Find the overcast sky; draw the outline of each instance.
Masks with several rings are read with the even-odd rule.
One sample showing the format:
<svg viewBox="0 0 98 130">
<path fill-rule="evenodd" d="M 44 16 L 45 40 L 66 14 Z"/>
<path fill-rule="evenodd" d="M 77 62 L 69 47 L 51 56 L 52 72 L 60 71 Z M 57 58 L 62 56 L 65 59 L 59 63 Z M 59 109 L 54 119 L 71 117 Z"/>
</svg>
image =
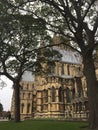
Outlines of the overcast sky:
<svg viewBox="0 0 98 130">
<path fill-rule="evenodd" d="M 6 87 L 5 87 L 2 89 L 0 89 L 0 101 L 2 104 L 5 111 L 10 111 L 11 109 L 11 105 L 12 95 L 13 91 L 12 86 L 13 83 L 7 78 L 4 76 L 2 76 L 1 79 L 7 84 Z M 26 71 L 22 77 L 22 80 L 25 81 L 32 81 L 33 83 L 34 79 L 34 74 L 33 76 L 32 72 Z"/>
<path fill-rule="evenodd" d="M 11 110 L 11 102 L 13 89 L 12 88 L 12 82 L 8 79 L 6 77 L 2 77 L 2 80 L 6 82 L 7 85 L 5 85 L 7 86 L 2 89 L 0 89 L 0 102 L 2 103 L 4 110 L 4 111 L 8 111 Z"/>
</svg>

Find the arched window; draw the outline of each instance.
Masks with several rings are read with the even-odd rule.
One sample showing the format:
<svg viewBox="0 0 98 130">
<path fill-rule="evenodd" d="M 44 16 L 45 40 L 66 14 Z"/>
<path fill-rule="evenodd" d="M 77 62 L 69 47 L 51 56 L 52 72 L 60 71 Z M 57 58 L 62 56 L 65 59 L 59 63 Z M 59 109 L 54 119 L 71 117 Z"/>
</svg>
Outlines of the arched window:
<svg viewBox="0 0 98 130">
<path fill-rule="evenodd" d="M 63 102 L 64 94 L 61 86 L 59 89 L 59 102 Z"/>
<path fill-rule="evenodd" d="M 67 74 L 70 75 L 70 67 L 71 66 L 67 65 Z"/>
<path fill-rule="evenodd" d="M 80 77 L 76 77 L 76 82 L 78 90 L 78 96 L 81 97 L 83 93 L 82 82 Z"/>
<path fill-rule="evenodd" d="M 64 62 L 62 65 L 62 76 L 64 73 Z"/>
<path fill-rule="evenodd" d="M 27 104 L 27 113 L 31 112 L 30 111 L 30 104 Z"/>
<path fill-rule="evenodd" d="M 53 63 L 49 63 L 48 66 L 48 73 L 52 74 L 55 73 L 55 64 Z"/>
<path fill-rule="evenodd" d="M 51 73 L 54 74 L 55 72 L 55 67 L 54 63 L 51 67 Z"/>
<path fill-rule="evenodd" d="M 21 113 L 25 112 L 24 111 L 24 104 L 22 102 L 21 107 Z"/>
<path fill-rule="evenodd" d="M 48 90 L 45 90 L 45 94 L 46 102 L 48 102 Z"/>
<path fill-rule="evenodd" d="M 54 87 L 52 87 L 52 102 L 55 102 L 55 99 L 56 91 Z"/>
<path fill-rule="evenodd" d="M 66 102 L 69 103 L 70 101 L 70 92 L 69 88 L 66 88 Z"/>
</svg>

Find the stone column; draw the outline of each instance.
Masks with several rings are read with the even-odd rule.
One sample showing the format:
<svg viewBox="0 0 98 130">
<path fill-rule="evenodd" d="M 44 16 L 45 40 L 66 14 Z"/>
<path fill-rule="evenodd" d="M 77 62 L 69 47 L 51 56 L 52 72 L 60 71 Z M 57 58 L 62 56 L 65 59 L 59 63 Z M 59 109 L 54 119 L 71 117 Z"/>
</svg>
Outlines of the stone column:
<svg viewBox="0 0 98 130">
<path fill-rule="evenodd" d="M 57 111 L 59 111 L 59 89 L 57 87 L 56 92 L 56 97 L 57 107 Z"/>
<path fill-rule="evenodd" d="M 38 91 L 37 94 L 37 111 L 39 111 L 40 113 L 41 109 L 41 91 Z"/>
<path fill-rule="evenodd" d="M 75 83 L 74 86 L 75 84 L 75 97 L 78 97 L 78 93 L 77 86 L 76 79 L 74 79 Z"/>
</svg>

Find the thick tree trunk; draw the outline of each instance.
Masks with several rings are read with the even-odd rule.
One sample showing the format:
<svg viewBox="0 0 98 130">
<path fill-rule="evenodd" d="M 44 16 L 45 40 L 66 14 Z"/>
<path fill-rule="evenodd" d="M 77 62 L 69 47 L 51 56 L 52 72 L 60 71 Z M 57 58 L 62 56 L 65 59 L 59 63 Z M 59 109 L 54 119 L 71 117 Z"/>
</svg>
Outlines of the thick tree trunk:
<svg viewBox="0 0 98 130">
<path fill-rule="evenodd" d="M 15 120 L 14 118 L 15 122 L 20 122 L 20 86 L 18 82 L 15 82 L 14 84 L 15 98 L 15 108 L 14 106 L 15 112 Z"/>
<path fill-rule="evenodd" d="M 84 71 L 84 73 L 86 77 L 87 87 L 88 94 L 89 110 L 89 126 L 91 129 L 98 128 L 98 83 L 96 77 L 94 63 L 92 56 L 92 54 L 93 53 L 89 52 L 83 57 Z"/>
</svg>

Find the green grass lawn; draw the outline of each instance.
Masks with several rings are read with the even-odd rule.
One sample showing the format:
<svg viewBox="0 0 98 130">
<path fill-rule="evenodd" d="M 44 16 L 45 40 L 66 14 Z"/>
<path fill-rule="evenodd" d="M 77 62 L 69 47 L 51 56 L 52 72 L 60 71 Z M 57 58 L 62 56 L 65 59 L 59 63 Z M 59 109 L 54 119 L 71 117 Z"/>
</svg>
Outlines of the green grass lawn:
<svg viewBox="0 0 98 130">
<path fill-rule="evenodd" d="M 0 122 L 0 130 L 84 130 L 80 128 L 87 125 L 86 123 L 74 122 L 57 121 L 47 121 L 49 120 L 43 121 L 30 120 L 28 121 L 23 121 L 19 123 L 16 123 L 12 121 L 4 122 Z"/>
</svg>

